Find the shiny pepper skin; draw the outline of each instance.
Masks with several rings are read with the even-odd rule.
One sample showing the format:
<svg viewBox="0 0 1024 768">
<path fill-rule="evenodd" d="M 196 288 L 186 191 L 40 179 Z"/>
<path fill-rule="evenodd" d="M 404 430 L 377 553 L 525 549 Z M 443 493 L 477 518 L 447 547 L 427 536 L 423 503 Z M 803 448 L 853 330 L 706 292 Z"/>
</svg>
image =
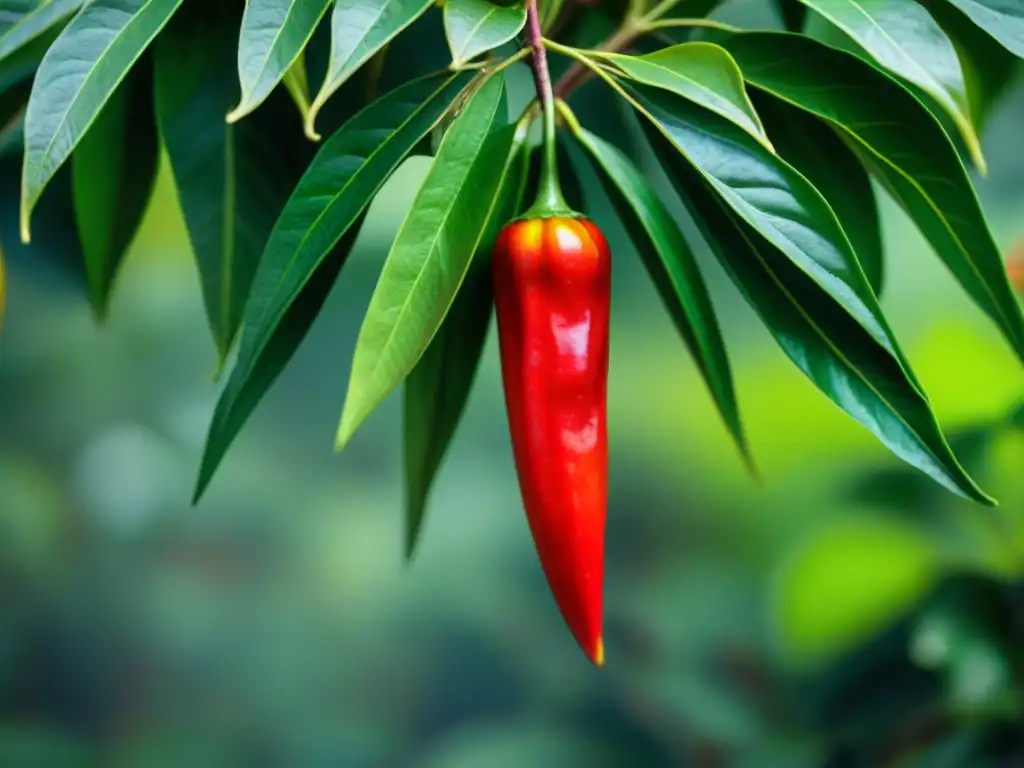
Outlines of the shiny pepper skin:
<svg viewBox="0 0 1024 768">
<path fill-rule="evenodd" d="M 527 518 L 544 572 L 563 617 L 583 650 L 596 665 L 603 665 L 603 571 L 608 469 L 606 398 L 609 347 L 610 254 L 606 239 L 593 223 L 583 218 L 550 217 L 515 221 L 506 226 L 496 242 L 492 267 L 504 389 L 517 472 Z"/>
</svg>

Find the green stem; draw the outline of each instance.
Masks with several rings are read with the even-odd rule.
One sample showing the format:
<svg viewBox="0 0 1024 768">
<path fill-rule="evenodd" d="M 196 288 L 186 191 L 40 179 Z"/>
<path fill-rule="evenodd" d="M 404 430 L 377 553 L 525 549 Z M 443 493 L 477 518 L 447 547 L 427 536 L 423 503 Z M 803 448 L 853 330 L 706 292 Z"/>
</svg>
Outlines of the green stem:
<svg viewBox="0 0 1024 768">
<path fill-rule="evenodd" d="M 531 0 L 527 7 L 526 38 L 533 55 L 531 64 L 538 97 L 542 110 L 543 136 L 543 157 L 537 198 L 523 218 L 579 215 L 566 204 L 558 179 L 555 102 L 546 53 L 545 43 L 541 30 L 536 0 Z"/>
</svg>

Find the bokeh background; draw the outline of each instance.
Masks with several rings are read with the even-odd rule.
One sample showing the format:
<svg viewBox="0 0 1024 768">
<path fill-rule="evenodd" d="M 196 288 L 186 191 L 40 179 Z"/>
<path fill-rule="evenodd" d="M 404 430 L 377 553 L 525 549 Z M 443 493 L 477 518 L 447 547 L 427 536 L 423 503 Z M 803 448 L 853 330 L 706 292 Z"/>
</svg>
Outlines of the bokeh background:
<svg viewBox="0 0 1024 768">
<path fill-rule="evenodd" d="M 73 274 L 8 242 L 9 303 L 0 340 L 0 765 L 16 767 L 395 766 L 441 767 L 695 765 L 797 768 L 830 765 L 1024 766 L 1019 656 L 1024 600 L 1024 432 L 1004 419 L 1024 398 L 1020 366 L 900 212 L 881 196 L 889 269 L 885 308 L 962 459 L 1003 506 L 993 511 L 962 502 L 907 469 L 821 395 L 792 367 L 706 254 L 700 253 L 730 346 L 744 416 L 763 476 L 760 486 L 749 478 L 636 255 L 587 174 L 582 180 L 615 251 L 610 407 L 612 459 L 608 539 L 606 669 L 595 671 L 576 648 L 546 588 L 521 508 L 507 433 L 493 330 L 474 395 L 436 486 L 421 548 L 413 563 L 403 563 L 400 397 L 392 397 L 340 456 L 331 449 L 359 324 L 392 237 L 427 165 L 416 159 L 404 166 L 376 200 L 357 247 L 313 332 L 236 443 L 200 507 L 188 505 L 204 437 L 219 392 L 194 264 L 166 165 L 155 201 L 122 272 L 107 325 L 95 325 Z M 990 175 L 977 184 L 998 241 L 1007 248 L 1024 230 L 1024 82 L 1019 78 L 984 130 Z M 755 2 L 733 2 L 718 15 L 726 20 L 777 25 Z M 604 91 L 587 87 L 597 121 Z"/>
</svg>

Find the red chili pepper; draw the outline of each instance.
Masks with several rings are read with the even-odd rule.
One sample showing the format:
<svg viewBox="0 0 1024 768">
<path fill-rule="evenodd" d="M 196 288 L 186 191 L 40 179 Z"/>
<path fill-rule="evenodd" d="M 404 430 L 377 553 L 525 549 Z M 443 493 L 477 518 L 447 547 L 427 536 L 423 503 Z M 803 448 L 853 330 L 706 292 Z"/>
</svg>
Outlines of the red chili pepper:
<svg viewBox="0 0 1024 768">
<path fill-rule="evenodd" d="M 609 338 L 610 254 L 606 238 L 592 222 L 583 218 L 551 217 L 517 220 L 504 227 L 495 246 L 492 270 L 506 404 L 519 482 L 526 513 L 542 566 L 562 615 L 584 652 L 598 666 L 603 664 L 602 614 L 603 570 L 608 468 L 606 402 Z"/>
</svg>

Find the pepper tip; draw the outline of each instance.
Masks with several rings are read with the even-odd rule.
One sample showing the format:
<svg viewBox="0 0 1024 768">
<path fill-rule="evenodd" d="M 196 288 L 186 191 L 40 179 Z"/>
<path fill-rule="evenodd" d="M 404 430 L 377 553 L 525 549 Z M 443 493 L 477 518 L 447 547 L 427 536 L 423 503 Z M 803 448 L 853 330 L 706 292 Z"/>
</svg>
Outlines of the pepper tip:
<svg viewBox="0 0 1024 768">
<path fill-rule="evenodd" d="M 596 646 L 592 659 L 594 664 L 599 668 L 604 667 L 604 650 L 603 637 L 599 637 Z"/>
</svg>

